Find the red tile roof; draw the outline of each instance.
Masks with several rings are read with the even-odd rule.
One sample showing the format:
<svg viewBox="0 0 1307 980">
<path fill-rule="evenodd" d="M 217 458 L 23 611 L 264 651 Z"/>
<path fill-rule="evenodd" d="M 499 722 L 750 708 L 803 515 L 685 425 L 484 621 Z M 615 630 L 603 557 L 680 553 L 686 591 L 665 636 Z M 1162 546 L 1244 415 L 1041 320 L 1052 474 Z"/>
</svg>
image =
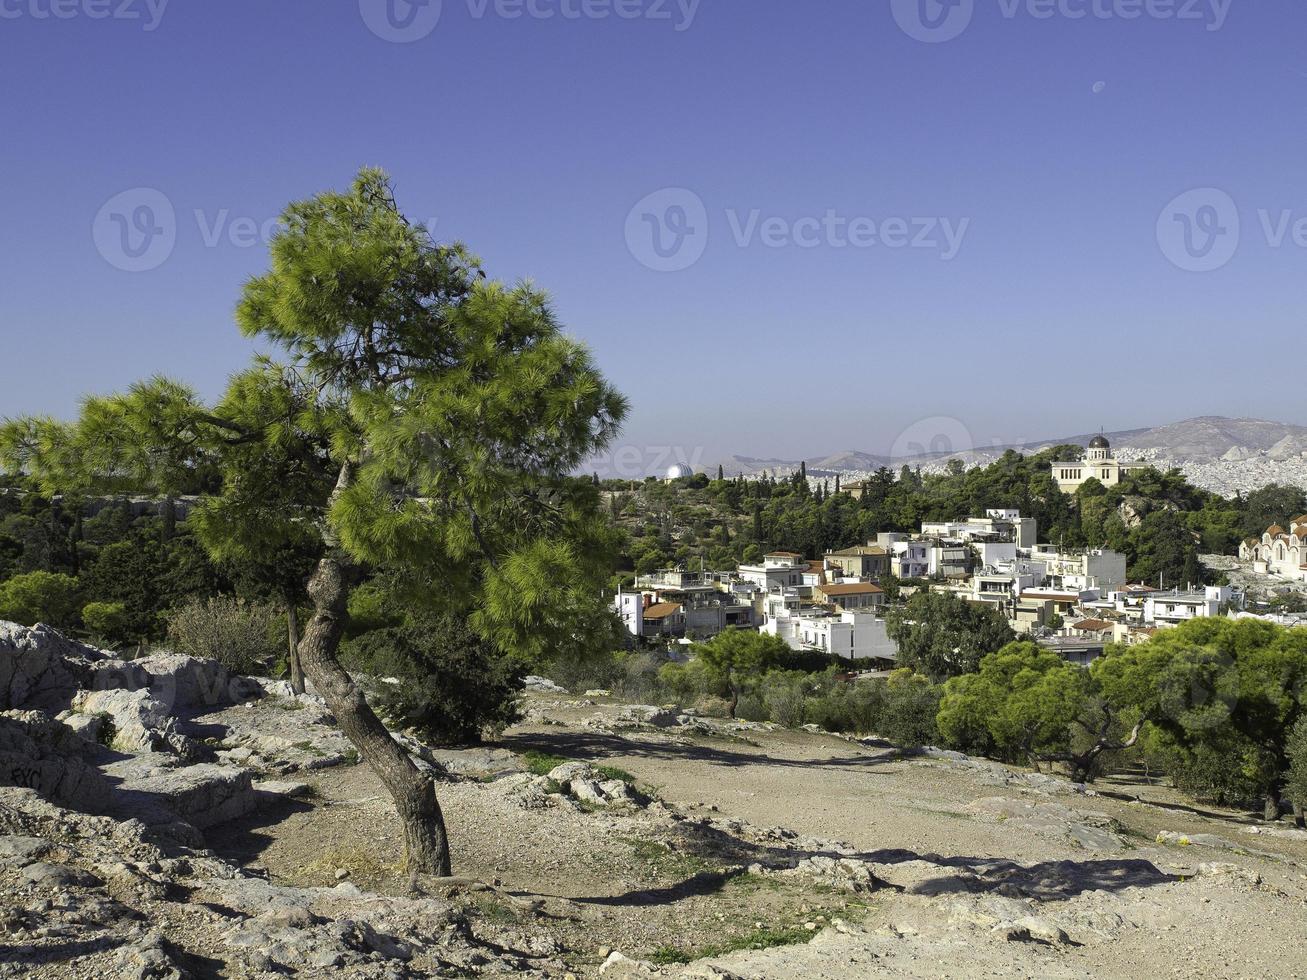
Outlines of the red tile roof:
<svg viewBox="0 0 1307 980">
<path fill-rule="evenodd" d="M 650 606 L 643 611 L 643 618 L 647 620 L 654 620 L 663 619 L 681 610 L 682 605 L 674 603 L 658 603 Z"/>
<path fill-rule="evenodd" d="M 870 583 L 844 583 L 837 584 L 817 586 L 819 590 L 828 596 L 868 595 L 884 593 L 882 588 Z"/>
</svg>

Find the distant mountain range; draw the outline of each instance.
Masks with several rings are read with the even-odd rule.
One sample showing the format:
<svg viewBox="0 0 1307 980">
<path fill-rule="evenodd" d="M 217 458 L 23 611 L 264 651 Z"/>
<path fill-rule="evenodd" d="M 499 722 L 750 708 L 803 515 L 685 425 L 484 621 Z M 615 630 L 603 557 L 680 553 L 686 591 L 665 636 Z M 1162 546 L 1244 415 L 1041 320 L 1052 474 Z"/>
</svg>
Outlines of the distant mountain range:
<svg viewBox="0 0 1307 980">
<path fill-rule="evenodd" d="M 1157 427 L 1126 430 L 1105 433 L 1119 459 L 1142 459 L 1163 468 L 1178 467 L 1196 484 L 1228 495 L 1238 491 L 1246 492 L 1272 482 L 1291 482 L 1307 486 L 1307 427 L 1255 419 L 1236 419 L 1208 416 Z M 1087 433 L 1019 445 L 968 448 L 957 451 L 892 456 L 849 450 L 804 459 L 810 476 L 859 477 L 886 466 L 896 469 L 907 464 L 928 472 L 941 470 L 956 458 L 968 467 L 990 463 L 1009 449 L 1027 453 L 1062 444 L 1084 446 L 1099 433 Z M 736 455 L 719 461 L 726 475 L 787 474 L 799 469 L 800 461 L 775 458 L 755 458 Z M 703 468 L 712 473 L 716 463 Z"/>
</svg>

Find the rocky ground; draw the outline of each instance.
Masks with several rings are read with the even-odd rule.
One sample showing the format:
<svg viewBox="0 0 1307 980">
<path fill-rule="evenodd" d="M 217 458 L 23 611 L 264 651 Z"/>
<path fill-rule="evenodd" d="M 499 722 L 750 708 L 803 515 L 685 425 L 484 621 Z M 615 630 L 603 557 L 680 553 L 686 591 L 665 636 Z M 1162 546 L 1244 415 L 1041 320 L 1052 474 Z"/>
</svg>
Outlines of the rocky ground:
<svg viewBox="0 0 1307 980">
<path fill-rule="evenodd" d="M 213 665 L 164 655 L 125 665 L 47 632 L 0 626 L 0 741 L 0 796 L 0 975 L 47 978 L 535 976 L 539 977 L 1188 976 L 1300 976 L 1307 972 L 1307 833 L 1188 803 L 1164 787 L 1117 782 L 1091 787 L 939 751 L 905 755 L 881 743 L 698 718 L 680 711 L 620 704 L 600 692 L 575 696 L 537 684 L 525 722 L 486 748 L 444 752 L 406 741 L 416 760 L 436 776 L 455 849 L 456 879 L 410 881 L 399 867 L 399 827 L 384 790 L 337 732 L 320 702 L 269 683 L 228 677 Z"/>
</svg>

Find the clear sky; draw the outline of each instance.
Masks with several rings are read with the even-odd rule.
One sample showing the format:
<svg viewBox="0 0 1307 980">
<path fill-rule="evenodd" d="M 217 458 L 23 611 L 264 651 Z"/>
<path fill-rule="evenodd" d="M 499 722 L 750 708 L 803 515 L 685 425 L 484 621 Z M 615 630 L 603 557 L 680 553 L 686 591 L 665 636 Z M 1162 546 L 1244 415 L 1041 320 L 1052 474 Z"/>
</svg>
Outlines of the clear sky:
<svg viewBox="0 0 1307 980">
<path fill-rule="evenodd" d="M 241 282 L 267 263 L 261 228 L 291 199 L 345 184 L 361 164 L 388 168 L 410 217 L 436 220 L 437 237 L 466 241 L 499 279 L 531 278 L 552 293 L 561 319 L 633 402 L 623 444 L 642 454 L 811 456 L 849 447 L 879 453 L 937 429 L 980 445 L 1163 423 L 1199 414 L 1249 415 L 1307 424 L 1303 376 L 1307 220 L 1307 7 L 1298 0 L 935 0 L 433 0 L 422 6 L 391 0 L 0 0 L 0 414 L 72 412 L 80 396 L 163 371 L 213 396 L 250 353 L 231 320 Z"/>
</svg>

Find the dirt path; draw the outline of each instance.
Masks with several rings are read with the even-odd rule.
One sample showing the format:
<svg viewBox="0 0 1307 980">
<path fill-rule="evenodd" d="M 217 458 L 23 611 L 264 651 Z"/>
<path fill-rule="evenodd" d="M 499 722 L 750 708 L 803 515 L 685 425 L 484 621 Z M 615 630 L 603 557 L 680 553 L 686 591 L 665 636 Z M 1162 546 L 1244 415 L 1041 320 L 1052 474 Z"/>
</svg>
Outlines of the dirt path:
<svg viewBox="0 0 1307 980">
<path fill-rule="evenodd" d="M 541 942 L 557 942 L 578 975 L 596 974 L 611 950 L 658 962 L 669 977 L 700 953 L 738 977 L 975 976 L 1297 976 L 1304 973 L 1303 941 L 1307 938 L 1307 839 L 1246 834 L 1240 814 L 1205 814 L 1161 788 L 1112 785 L 1105 796 L 1080 794 L 1063 782 L 991 764 L 945 758 L 904 757 L 893 749 L 804 732 L 752 731 L 712 737 L 686 729 L 622 724 L 620 705 L 539 700 L 531 723 L 512 730 L 494 747 L 594 762 L 627 770 L 668 805 L 602 812 L 570 805 L 525 806 L 517 792 L 526 777 L 494 774 L 441 786 L 459 873 L 496 883 L 517 900 L 555 903 L 545 920 L 529 920 L 493 901 L 480 910 L 478 928 L 539 929 Z M 342 873 L 367 890 L 400 890 L 397 823 L 384 791 L 365 767 L 349 766 L 314 774 L 316 799 L 226 830 L 214 846 L 232 856 L 264 865 L 275 880 L 302 885 L 331 884 Z M 847 859 L 880 881 L 877 891 L 850 894 L 835 864 Z M 606 977 L 647 976 L 646 968 L 615 964 Z M 1161 805 L 1132 802 L 1137 791 Z"/>
</svg>

